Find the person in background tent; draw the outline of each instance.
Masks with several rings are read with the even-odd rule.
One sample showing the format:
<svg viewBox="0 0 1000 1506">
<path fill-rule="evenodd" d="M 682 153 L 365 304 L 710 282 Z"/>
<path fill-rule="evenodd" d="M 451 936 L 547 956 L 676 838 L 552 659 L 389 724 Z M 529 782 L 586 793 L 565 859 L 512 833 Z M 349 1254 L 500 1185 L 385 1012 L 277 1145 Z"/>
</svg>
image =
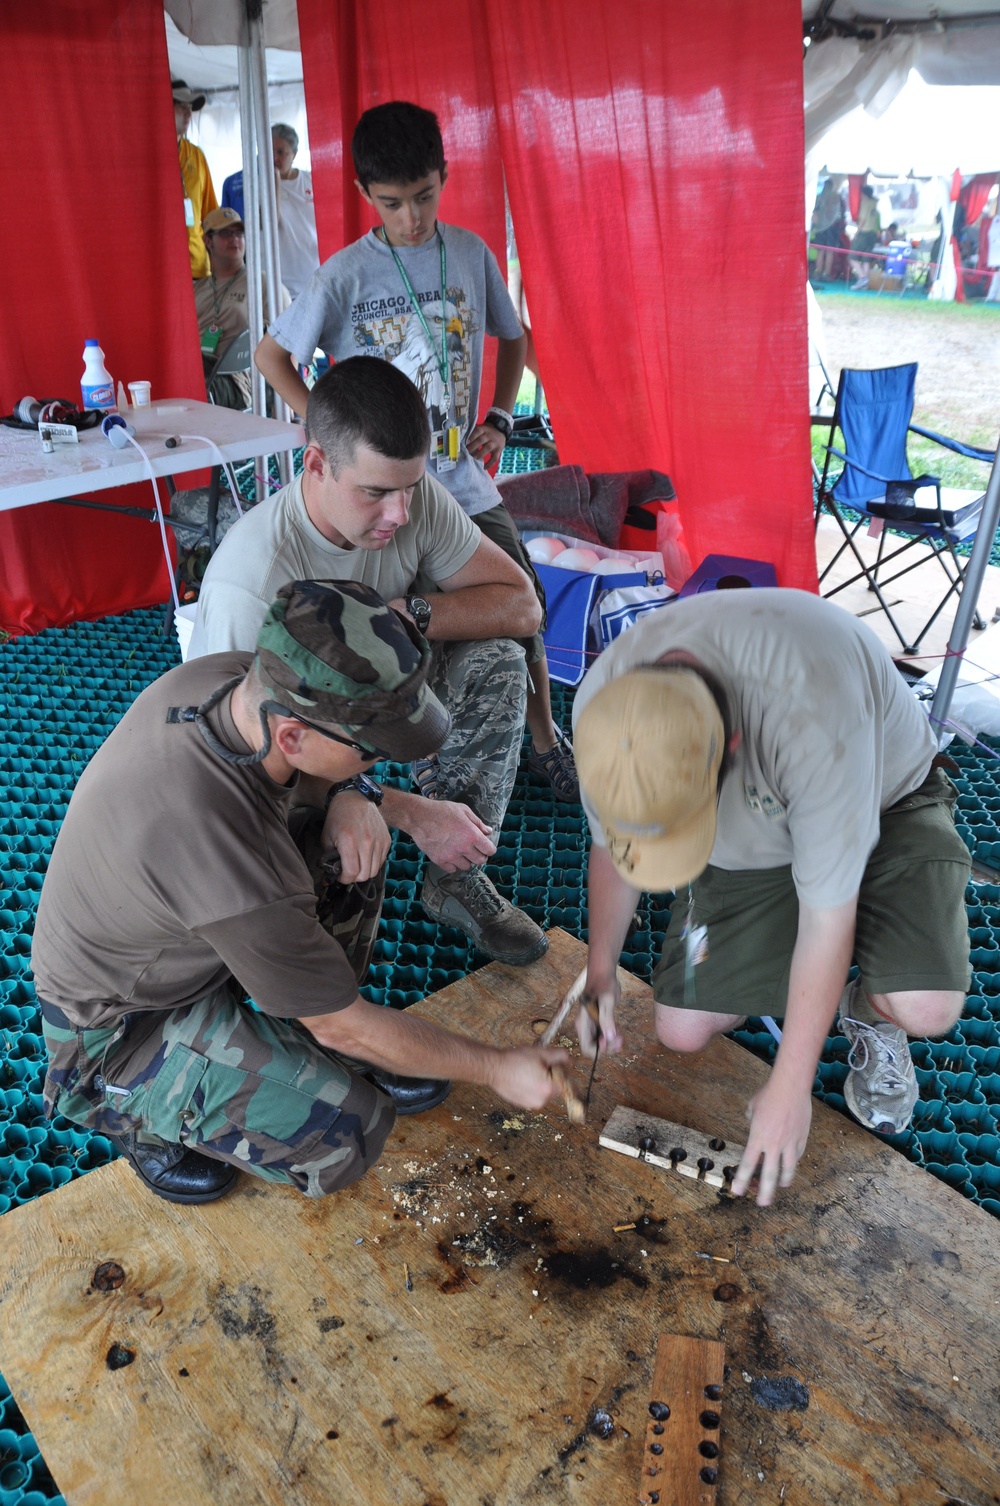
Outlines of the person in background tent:
<svg viewBox="0 0 1000 1506">
<path fill-rule="evenodd" d="M 221 207 L 232 208 L 237 212 L 241 220 L 245 220 L 243 181 L 243 174 L 242 169 L 224 178 L 221 194 Z"/>
<path fill-rule="evenodd" d="M 272 127 L 273 161 L 276 175 L 278 227 L 282 280 L 294 299 L 300 295 L 319 266 L 318 244 L 311 173 L 293 166 L 299 147 L 299 135 L 290 125 L 279 123 Z"/>
<path fill-rule="evenodd" d="M 987 240 L 987 262 L 989 270 L 993 273 L 986 295 L 986 301 L 1000 301 L 1000 205 L 996 205 L 996 210 L 989 224 Z"/>
<path fill-rule="evenodd" d="M 819 194 L 813 214 L 811 241 L 818 248 L 814 276 L 817 281 L 827 281 L 838 274 L 839 252 L 845 221 L 842 197 L 833 177 L 828 176 Z"/>
<path fill-rule="evenodd" d="M 863 184 L 861 191 L 861 198 L 858 212 L 857 227 L 851 246 L 852 252 L 870 253 L 876 245 L 881 227 L 881 220 L 875 197 L 875 190 L 871 184 Z M 866 255 L 851 263 L 856 279 L 853 285 L 856 289 L 867 287 L 870 258 Z"/>
<path fill-rule="evenodd" d="M 514 428 L 511 414 L 525 363 L 526 338 L 493 253 L 474 233 L 437 221 L 438 205 L 448 174 L 437 116 L 413 104 L 395 100 L 364 112 L 351 141 L 358 191 L 379 217 L 380 226 L 324 262 L 300 297 L 263 338 L 254 356 L 259 369 L 295 412 L 305 415 L 309 392 L 298 371 L 318 348 L 338 361 L 355 354 L 391 361 L 409 376 L 423 396 L 431 418 L 431 468 L 476 525 L 529 575 L 542 602 L 544 591 L 486 464 L 496 465 Z M 545 645 L 539 630 L 528 646 L 529 683 L 527 721 L 531 736 L 530 769 L 548 782 L 557 799 L 576 801 L 579 790 L 570 740 L 553 720 Z M 498 350 L 493 402 L 482 423 L 477 422 L 485 335 L 497 336 Z"/>
<path fill-rule="evenodd" d="M 222 207 L 211 211 L 203 222 L 203 237 L 210 264 L 208 276 L 195 281 L 194 290 L 203 362 L 211 400 L 219 405 L 242 410 L 252 405 L 250 369 L 212 377 L 212 369 L 240 333 L 248 328 L 247 272 L 245 262 L 245 226 L 234 209 Z M 286 308 L 290 301 L 287 290 L 281 287 L 281 306 Z M 266 279 L 262 273 L 262 301 L 266 299 Z"/>
<path fill-rule="evenodd" d="M 171 79 L 180 168 L 184 195 L 184 208 L 192 276 L 197 280 L 209 275 L 209 260 L 202 234 L 202 224 L 205 217 L 218 206 L 208 164 L 203 152 L 186 139 L 193 112 L 202 110 L 207 96 L 189 88 L 183 80 Z"/>
</svg>

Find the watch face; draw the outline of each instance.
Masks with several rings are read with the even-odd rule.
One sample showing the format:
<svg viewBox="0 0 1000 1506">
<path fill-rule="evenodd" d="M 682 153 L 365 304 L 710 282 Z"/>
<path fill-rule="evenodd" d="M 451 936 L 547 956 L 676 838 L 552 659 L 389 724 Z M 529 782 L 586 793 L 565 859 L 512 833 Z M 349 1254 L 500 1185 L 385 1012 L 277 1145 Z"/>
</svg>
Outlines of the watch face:
<svg viewBox="0 0 1000 1506">
<path fill-rule="evenodd" d="M 431 605 L 424 597 L 415 596 L 410 599 L 409 606 L 410 614 L 419 630 L 423 632 L 429 623 L 431 616 Z"/>
</svg>

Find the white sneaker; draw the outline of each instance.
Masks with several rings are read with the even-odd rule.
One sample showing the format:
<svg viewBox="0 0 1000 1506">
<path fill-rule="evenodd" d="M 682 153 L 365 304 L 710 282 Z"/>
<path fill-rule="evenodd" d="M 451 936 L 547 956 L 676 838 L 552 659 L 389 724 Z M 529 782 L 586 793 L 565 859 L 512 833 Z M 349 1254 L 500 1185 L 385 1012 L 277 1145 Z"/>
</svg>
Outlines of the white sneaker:
<svg viewBox="0 0 1000 1506">
<path fill-rule="evenodd" d="M 905 1130 L 910 1123 L 919 1092 L 905 1031 L 887 1021 L 870 1023 L 856 1019 L 844 1012 L 856 996 L 853 984 L 842 1001 L 839 1021 L 841 1029 L 851 1044 L 848 1060 L 849 1071 L 844 1087 L 844 1097 L 850 1112 L 864 1126 L 879 1133 L 894 1134 Z"/>
</svg>

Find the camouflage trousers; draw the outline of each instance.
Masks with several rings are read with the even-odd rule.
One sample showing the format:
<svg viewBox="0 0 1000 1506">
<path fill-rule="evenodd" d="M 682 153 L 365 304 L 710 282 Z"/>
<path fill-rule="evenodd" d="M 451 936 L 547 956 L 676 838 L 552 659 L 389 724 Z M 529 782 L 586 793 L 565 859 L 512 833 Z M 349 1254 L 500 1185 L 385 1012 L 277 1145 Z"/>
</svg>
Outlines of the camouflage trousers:
<svg viewBox="0 0 1000 1506">
<path fill-rule="evenodd" d="M 527 683 L 525 654 L 522 645 L 508 638 L 435 643 L 429 684 L 452 715 L 452 725 L 445 743 L 437 754 L 437 797 L 465 804 L 496 831 L 501 827 L 514 786 L 519 761 L 526 706 Z"/>
<path fill-rule="evenodd" d="M 82 1030 L 53 1005 L 40 1000 L 49 1065 L 45 1083 L 45 1107 L 50 1116 L 57 1113 L 98 1133 L 120 1136 L 134 1132 L 141 1143 L 179 1143 L 267 1180 L 292 1183 L 308 1196 L 320 1197 L 350 1184 L 376 1163 L 396 1116 L 391 1099 L 358 1072 L 359 1066 L 322 1047 L 302 1025 L 260 1013 L 243 1002 L 242 990 L 231 980 L 190 1005 L 169 1011 L 133 1011 L 106 1027 Z M 319 921 L 344 947 L 359 980 L 367 968 L 381 907 L 384 874 L 367 885 L 341 886 L 334 881 L 340 866 L 336 854 L 322 853 L 318 840 L 323 813 L 299 810 L 289 823 L 317 885 Z"/>
</svg>

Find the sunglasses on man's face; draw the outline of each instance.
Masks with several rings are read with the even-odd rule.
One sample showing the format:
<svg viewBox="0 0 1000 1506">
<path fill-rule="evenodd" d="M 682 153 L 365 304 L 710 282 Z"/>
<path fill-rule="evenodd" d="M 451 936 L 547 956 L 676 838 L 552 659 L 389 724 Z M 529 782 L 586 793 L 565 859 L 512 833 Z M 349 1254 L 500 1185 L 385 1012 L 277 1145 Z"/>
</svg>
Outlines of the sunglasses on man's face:
<svg viewBox="0 0 1000 1506">
<path fill-rule="evenodd" d="M 295 720 L 324 737 L 350 748 L 367 760 L 388 756 L 375 749 L 367 748 L 355 741 L 344 737 L 328 729 L 313 723 L 302 717 L 295 716 Z"/>
<path fill-rule="evenodd" d="M 324 727 L 312 722 L 275 701 L 266 702 L 261 709 L 280 715 L 290 717 L 315 732 L 328 739 L 350 748 L 363 758 L 369 761 L 389 756 L 376 748 L 366 747 L 354 740 L 345 737 Z"/>
</svg>

